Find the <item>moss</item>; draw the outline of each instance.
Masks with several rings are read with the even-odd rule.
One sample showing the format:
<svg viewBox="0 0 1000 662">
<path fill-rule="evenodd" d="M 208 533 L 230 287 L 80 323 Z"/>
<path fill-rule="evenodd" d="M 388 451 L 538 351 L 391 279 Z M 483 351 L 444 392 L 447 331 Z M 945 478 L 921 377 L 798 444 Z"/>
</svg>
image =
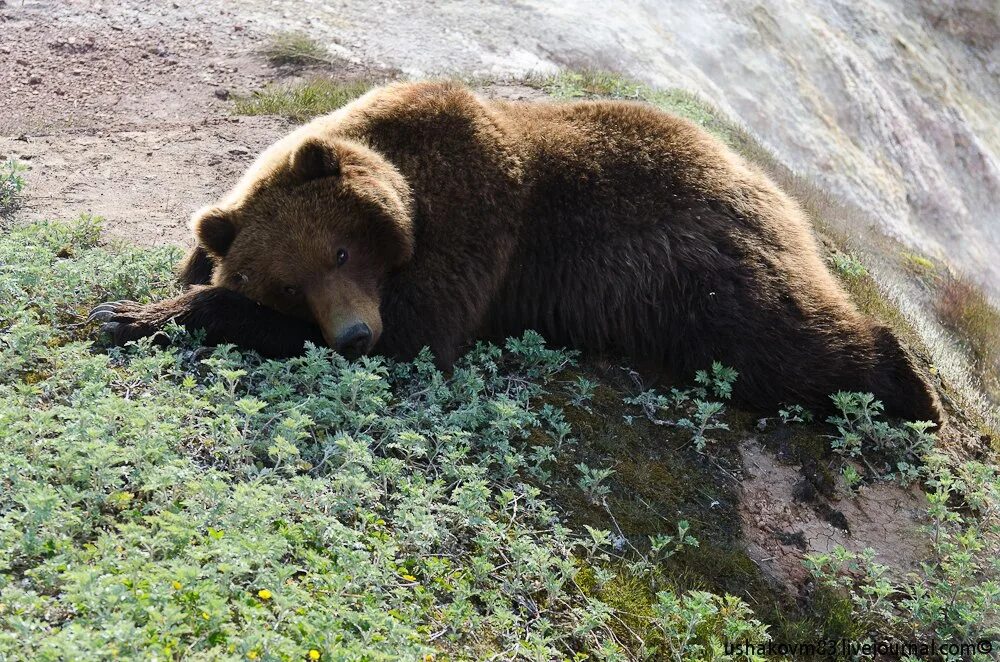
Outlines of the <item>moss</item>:
<svg viewBox="0 0 1000 662">
<path fill-rule="evenodd" d="M 51 375 L 51 373 L 35 371 L 29 371 L 22 374 L 21 379 L 22 382 L 27 385 L 33 385 L 47 380 Z"/>
<path fill-rule="evenodd" d="M 371 81 L 359 80 L 340 82 L 323 78 L 317 78 L 306 82 L 286 85 L 271 85 L 248 96 L 235 96 L 234 101 L 234 110 L 237 114 L 250 115 L 279 115 L 295 121 L 304 121 L 336 110 L 368 91 L 375 84 Z"/>
<path fill-rule="evenodd" d="M 628 650 L 638 650 L 641 645 L 648 647 L 659 645 L 660 633 L 650 626 L 654 618 L 652 606 L 656 598 L 648 577 L 638 577 L 618 565 L 610 564 L 602 570 L 611 570 L 612 578 L 599 587 L 593 567 L 588 566 L 581 569 L 576 578 L 577 584 L 586 595 L 598 598 L 610 607 L 614 609 L 617 617 L 611 626 L 617 640 L 624 643 Z"/>
<path fill-rule="evenodd" d="M 866 634 L 865 627 L 858 620 L 850 597 L 844 592 L 828 586 L 816 586 L 809 597 L 808 602 L 812 613 L 823 616 L 820 625 L 827 638 L 838 639 L 858 640 L 863 639 Z"/>
</svg>

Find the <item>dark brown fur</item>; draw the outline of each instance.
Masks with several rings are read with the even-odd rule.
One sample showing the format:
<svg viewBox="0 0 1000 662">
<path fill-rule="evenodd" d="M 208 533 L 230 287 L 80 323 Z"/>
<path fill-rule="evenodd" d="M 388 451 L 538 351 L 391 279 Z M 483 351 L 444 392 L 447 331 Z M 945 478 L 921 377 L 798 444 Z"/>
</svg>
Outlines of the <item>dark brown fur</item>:
<svg viewBox="0 0 1000 662">
<path fill-rule="evenodd" d="M 279 355 L 318 335 L 308 322 L 277 321 L 283 317 L 341 325 L 346 314 L 381 326 L 373 351 L 405 359 L 429 345 L 442 365 L 449 365 L 471 340 L 496 339 L 535 328 L 552 342 L 593 353 L 619 355 L 685 379 L 716 359 L 739 370 L 736 394 L 745 404 L 770 412 L 780 403 L 824 404 L 835 390 L 872 390 L 894 415 L 940 421 L 938 400 L 912 359 L 888 330 L 858 313 L 824 264 L 803 213 L 769 179 L 695 125 L 644 105 L 615 102 L 552 104 L 485 101 L 454 84 L 414 83 L 378 89 L 339 112 L 304 127 L 265 152 L 227 200 L 195 217 L 199 242 L 180 274 L 188 284 L 213 283 L 176 300 L 147 306 L 121 305 L 112 320 L 118 341 L 149 334 L 169 318 L 208 329 L 210 340 L 235 342 Z M 356 258 L 341 272 L 331 268 L 331 251 L 349 243 Z M 289 301 L 278 286 L 293 281 L 311 288 L 308 301 Z M 266 310 L 254 302 L 266 304 L 270 321 L 241 326 Z"/>
</svg>

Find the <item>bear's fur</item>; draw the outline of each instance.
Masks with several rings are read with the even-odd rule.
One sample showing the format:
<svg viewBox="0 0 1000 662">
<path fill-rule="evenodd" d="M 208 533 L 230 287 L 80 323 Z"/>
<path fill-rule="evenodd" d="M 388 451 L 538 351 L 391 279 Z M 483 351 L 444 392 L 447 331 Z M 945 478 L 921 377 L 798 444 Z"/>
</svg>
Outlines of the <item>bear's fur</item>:
<svg viewBox="0 0 1000 662">
<path fill-rule="evenodd" d="M 802 210 L 763 174 L 694 124 L 641 104 L 603 101 L 560 104 L 488 101 L 450 83 L 404 83 L 374 90 L 341 110 L 304 126 L 266 150 L 224 201 L 195 215 L 193 224 L 198 243 L 182 268 L 182 281 L 192 286 L 178 299 L 141 306 L 127 302 L 108 303 L 95 311 L 119 342 L 154 333 L 169 319 L 207 331 L 210 342 L 228 341 L 278 356 L 301 351 L 305 339 L 337 345 L 346 327 L 370 329 L 370 339 L 351 348 L 408 359 L 427 345 L 445 367 L 474 339 L 498 339 L 535 328 L 553 344 L 626 359 L 682 379 L 717 360 L 740 371 L 734 395 L 750 406 L 772 413 L 781 402 L 823 406 L 837 390 L 873 391 L 893 414 L 916 420 L 941 420 L 938 399 L 909 354 L 888 329 L 861 315 L 825 266 Z"/>
</svg>

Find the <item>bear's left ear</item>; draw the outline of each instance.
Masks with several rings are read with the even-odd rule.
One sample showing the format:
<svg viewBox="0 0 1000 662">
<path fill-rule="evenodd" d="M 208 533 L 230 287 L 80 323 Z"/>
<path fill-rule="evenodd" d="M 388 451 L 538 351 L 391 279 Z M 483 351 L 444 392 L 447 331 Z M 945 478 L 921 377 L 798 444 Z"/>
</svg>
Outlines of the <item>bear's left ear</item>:
<svg viewBox="0 0 1000 662">
<path fill-rule="evenodd" d="M 322 178 L 339 176 L 340 172 L 339 158 L 335 147 L 317 138 L 309 138 L 303 142 L 293 154 L 290 161 L 291 170 L 297 181 L 304 182 Z"/>
</svg>

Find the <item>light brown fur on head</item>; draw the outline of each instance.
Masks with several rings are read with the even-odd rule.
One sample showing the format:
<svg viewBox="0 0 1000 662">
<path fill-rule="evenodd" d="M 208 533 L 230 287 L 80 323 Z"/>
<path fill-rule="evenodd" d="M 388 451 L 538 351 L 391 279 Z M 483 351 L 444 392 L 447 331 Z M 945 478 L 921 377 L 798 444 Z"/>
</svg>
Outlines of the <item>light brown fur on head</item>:
<svg viewBox="0 0 1000 662">
<path fill-rule="evenodd" d="M 390 271 L 411 259 L 414 246 L 410 192 L 406 182 L 391 165 L 357 142 L 298 135 L 296 140 L 284 140 L 267 151 L 222 204 L 199 210 L 191 220 L 195 235 L 216 263 L 212 283 L 235 290 L 267 307 L 317 322 L 331 347 L 350 326 L 365 323 L 372 334 L 363 350 L 368 352 L 381 335 L 382 323 L 379 313 L 380 288 Z"/>
</svg>

